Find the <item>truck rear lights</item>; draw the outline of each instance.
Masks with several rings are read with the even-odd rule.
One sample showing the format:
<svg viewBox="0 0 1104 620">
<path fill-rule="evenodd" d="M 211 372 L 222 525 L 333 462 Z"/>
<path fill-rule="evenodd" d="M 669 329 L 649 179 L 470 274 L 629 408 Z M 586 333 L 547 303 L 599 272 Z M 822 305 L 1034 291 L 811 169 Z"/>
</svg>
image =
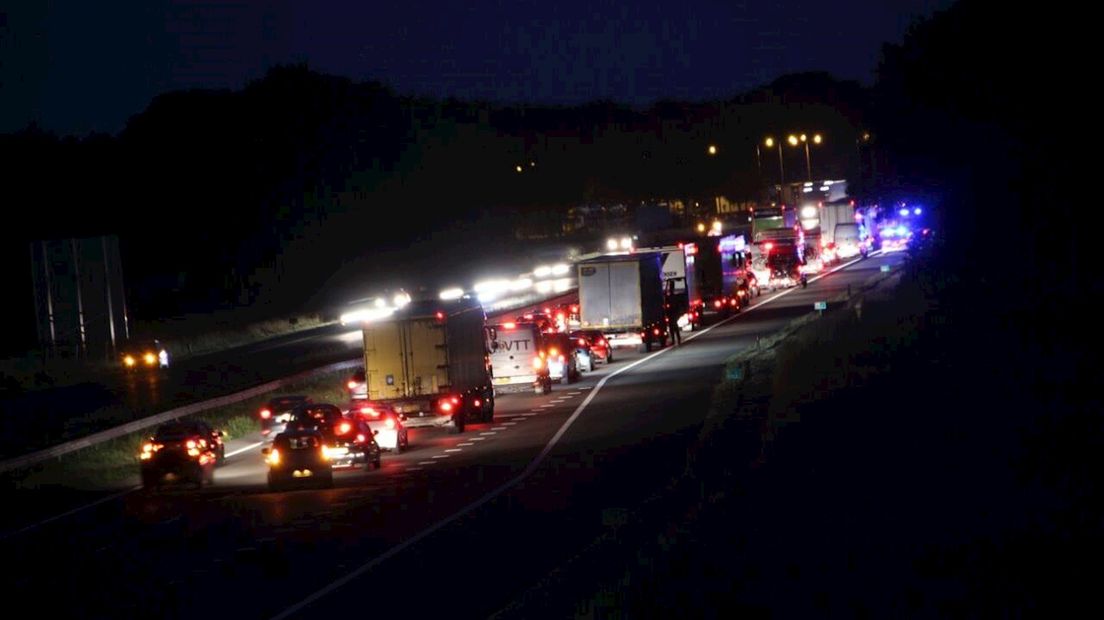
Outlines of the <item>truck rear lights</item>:
<svg viewBox="0 0 1104 620">
<path fill-rule="evenodd" d="M 262 409 L 260 412 L 260 417 L 263 419 L 270 419 L 272 415 L 272 412 L 268 409 Z"/>
<path fill-rule="evenodd" d="M 352 430 L 352 425 L 348 422 L 342 422 L 335 426 L 335 430 L 336 434 L 343 435 L 348 433 Z"/>
<path fill-rule="evenodd" d="M 543 359 L 540 357 L 534 357 L 532 363 L 534 368 L 539 370 L 542 367 L 543 363 Z"/>
<path fill-rule="evenodd" d="M 448 412 L 452 411 L 453 407 L 453 403 L 448 399 L 442 399 L 439 403 L 440 410 L 444 412 Z"/>
<path fill-rule="evenodd" d="M 385 421 L 385 426 L 389 429 L 394 429 L 396 425 L 394 418 L 388 417 Z"/>
<path fill-rule="evenodd" d="M 352 390 L 357 388 L 358 384 L 358 382 L 351 380 L 347 382 L 347 385 L 348 389 Z"/>
</svg>

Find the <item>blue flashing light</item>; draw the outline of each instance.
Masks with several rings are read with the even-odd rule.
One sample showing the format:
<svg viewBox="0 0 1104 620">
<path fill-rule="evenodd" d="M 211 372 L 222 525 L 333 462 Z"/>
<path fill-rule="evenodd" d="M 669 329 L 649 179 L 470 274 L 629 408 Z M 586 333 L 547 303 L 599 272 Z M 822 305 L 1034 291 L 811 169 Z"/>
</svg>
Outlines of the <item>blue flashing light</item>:
<svg viewBox="0 0 1104 620">
<path fill-rule="evenodd" d="M 909 214 L 909 210 L 906 208 L 902 208 L 899 213 L 903 217 L 907 217 Z"/>
<path fill-rule="evenodd" d="M 908 228 L 906 226 L 902 225 L 897 227 L 896 231 L 898 236 L 907 236 L 909 232 Z"/>
<path fill-rule="evenodd" d="M 920 215 L 922 212 L 921 208 L 918 207 L 913 210 L 914 215 Z"/>
</svg>

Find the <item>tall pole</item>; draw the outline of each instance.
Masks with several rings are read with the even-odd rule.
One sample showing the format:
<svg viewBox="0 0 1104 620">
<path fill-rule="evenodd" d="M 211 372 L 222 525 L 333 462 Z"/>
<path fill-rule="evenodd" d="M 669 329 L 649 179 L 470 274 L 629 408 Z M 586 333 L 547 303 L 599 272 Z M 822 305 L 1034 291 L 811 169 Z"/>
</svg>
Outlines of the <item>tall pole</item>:
<svg viewBox="0 0 1104 620">
<path fill-rule="evenodd" d="M 760 179 L 761 184 L 762 173 L 761 164 L 761 158 L 760 147 L 758 143 L 756 145 L 757 167 L 758 172 Z"/>
<path fill-rule="evenodd" d="M 49 263 L 50 265 L 46 242 L 44 239 L 41 243 L 43 256 L 44 286 L 46 291 L 47 315 L 50 337 L 50 349 L 52 354 L 57 354 L 56 347 L 57 343 L 56 338 L 56 334 L 55 319 L 53 309 L 53 297 Z"/>
<path fill-rule="evenodd" d="M 83 359 L 87 357 L 86 327 L 84 314 L 80 265 L 77 248 L 77 242 L 76 238 L 70 238 L 72 253 L 76 286 L 77 305 L 78 309 L 79 344 L 78 353 L 79 357 Z"/>
<path fill-rule="evenodd" d="M 808 141 L 804 141 L 805 152 L 807 165 L 807 181 L 812 182 L 811 173 L 811 169 L 810 156 L 809 145 Z"/>
<path fill-rule="evenodd" d="M 783 154 L 781 140 L 778 144 L 779 161 L 780 169 L 780 192 L 785 183 L 784 180 Z"/>
<path fill-rule="evenodd" d="M 106 241 L 106 236 L 101 236 L 101 246 L 103 258 L 108 321 L 111 349 L 109 360 L 113 359 L 117 353 L 115 322 L 112 299 L 113 293 L 111 284 L 112 282 L 109 266 L 109 260 Z"/>
</svg>

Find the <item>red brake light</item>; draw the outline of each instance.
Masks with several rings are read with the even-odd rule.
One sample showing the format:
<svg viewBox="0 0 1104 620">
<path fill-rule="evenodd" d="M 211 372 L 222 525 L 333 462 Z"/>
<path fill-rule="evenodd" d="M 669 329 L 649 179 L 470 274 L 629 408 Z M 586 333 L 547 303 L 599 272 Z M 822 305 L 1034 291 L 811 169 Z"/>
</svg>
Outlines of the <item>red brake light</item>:
<svg viewBox="0 0 1104 620">
<path fill-rule="evenodd" d="M 481 401 L 479 399 L 475 399 L 473 402 L 473 406 L 478 407 L 481 405 Z"/>
<path fill-rule="evenodd" d="M 720 308 L 723 304 L 722 300 L 716 300 L 714 303 L 715 307 Z"/>
<path fill-rule="evenodd" d="M 443 312 L 441 311 L 437 311 L 435 317 L 436 315 L 437 320 L 441 321 L 444 320 L 445 316 Z"/>
<path fill-rule="evenodd" d="M 576 305 L 572 305 L 571 308 L 571 312 L 574 313 L 578 313 L 579 309 L 580 308 Z"/>
<path fill-rule="evenodd" d="M 262 409 L 260 412 L 260 417 L 263 419 L 268 419 L 271 417 L 272 413 L 269 409 Z"/>
<path fill-rule="evenodd" d="M 196 441 L 190 439 L 186 442 L 185 446 L 190 450 L 196 448 Z"/>
<path fill-rule="evenodd" d="M 385 420 L 385 425 L 388 429 L 392 429 L 395 428 L 395 421 L 393 418 L 389 417 Z"/>
<path fill-rule="evenodd" d="M 362 443 L 366 441 L 366 437 L 364 434 L 360 433 L 359 435 L 358 433 L 356 440 L 358 443 Z"/>
<path fill-rule="evenodd" d="M 347 387 L 350 389 L 354 389 L 356 388 L 358 384 L 356 381 L 351 380 L 347 383 Z"/>
<path fill-rule="evenodd" d="M 377 417 L 380 415 L 378 411 L 371 407 L 362 407 L 360 411 L 363 414 L 367 415 L 371 417 Z"/>
<path fill-rule="evenodd" d="M 657 328 L 656 328 L 653 330 L 655 335 L 659 335 L 660 334 L 660 330 Z"/>
<path fill-rule="evenodd" d="M 767 242 L 764 247 L 765 251 L 769 251 L 773 249 L 774 245 L 773 243 Z"/>
<path fill-rule="evenodd" d="M 587 344 L 585 339 L 580 337 L 578 341 L 580 345 L 584 345 L 585 346 Z"/>
<path fill-rule="evenodd" d="M 459 404 L 460 400 L 459 397 L 454 396 L 450 398 L 453 404 Z"/>
<path fill-rule="evenodd" d="M 352 428 L 351 424 L 348 422 L 343 422 L 335 427 L 336 434 L 347 434 Z"/>
<path fill-rule="evenodd" d="M 439 407 L 442 411 L 447 412 L 452 411 L 453 405 L 451 401 L 447 399 L 444 399 L 439 402 Z"/>
</svg>

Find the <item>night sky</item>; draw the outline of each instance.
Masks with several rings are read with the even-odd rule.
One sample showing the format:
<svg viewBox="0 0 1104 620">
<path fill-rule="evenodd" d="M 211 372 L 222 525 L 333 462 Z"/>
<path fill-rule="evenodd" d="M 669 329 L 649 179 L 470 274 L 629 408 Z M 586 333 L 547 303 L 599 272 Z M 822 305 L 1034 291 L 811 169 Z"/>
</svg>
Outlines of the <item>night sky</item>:
<svg viewBox="0 0 1104 620">
<path fill-rule="evenodd" d="M 567 105 L 602 98 L 641 106 L 662 98 L 698 100 L 730 96 L 768 82 L 785 73 L 822 69 L 841 77 L 870 83 L 882 41 L 898 42 L 913 18 L 951 5 L 950 0 L 840 0 L 829 4 L 818 0 L 637 2 L 517 0 L 479 3 L 478 9 L 439 0 L 406 0 L 397 3 L 296 1 L 254 2 L 175 0 L 97 3 L 74 0 L 31 2 L 7 0 L 0 12 L 0 132 L 18 131 L 32 121 L 56 133 L 117 132 L 158 93 L 185 88 L 239 88 L 274 64 L 305 61 L 312 69 L 358 79 L 379 79 L 400 93 Z"/>
</svg>

